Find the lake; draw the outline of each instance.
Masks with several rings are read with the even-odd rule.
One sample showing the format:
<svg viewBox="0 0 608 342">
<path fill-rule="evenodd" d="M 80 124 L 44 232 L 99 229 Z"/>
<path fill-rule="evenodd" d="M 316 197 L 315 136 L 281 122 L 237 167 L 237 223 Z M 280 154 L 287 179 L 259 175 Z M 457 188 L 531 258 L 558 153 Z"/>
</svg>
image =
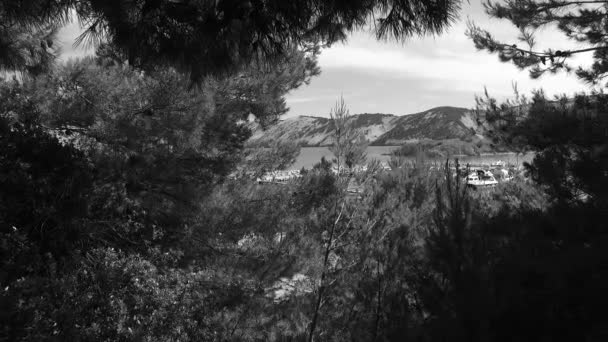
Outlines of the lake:
<svg viewBox="0 0 608 342">
<path fill-rule="evenodd" d="M 512 164 L 521 164 L 524 162 L 529 162 L 535 157 L 533 153 L 520 154 L 512 153 L 496 153 L 492 154 L 483 154 L 479 156 L 458 156 L 460 163 L 481 164 L 488 164 L 496 162 L 500 160 Z M 288 169 L 298 170 L 303 167 L 309 169 L 315 164 L 319 162 L 323 156 L 328 160 L 334 159 L 333 153 L 326 147 L 303 147 L 295 163 Z M 376 159 L 382 162 L 387 162 L 390 158 L 390 153 L 400 146 L 369 146 L 366 151 L 368 161 Z M 436 162 L 445 162 L 445 159 L 437 159 Z"/>
</svg>

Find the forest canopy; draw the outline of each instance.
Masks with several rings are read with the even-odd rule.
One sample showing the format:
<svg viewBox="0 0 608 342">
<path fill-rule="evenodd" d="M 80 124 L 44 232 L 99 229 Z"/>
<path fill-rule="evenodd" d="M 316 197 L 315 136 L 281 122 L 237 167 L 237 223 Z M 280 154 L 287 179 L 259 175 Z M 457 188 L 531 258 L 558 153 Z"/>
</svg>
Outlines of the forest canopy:
<svg viewBox="0 0 608 342">
<path fill-rule="evenodd" d="M 488 95 L 478 98 L 478 120 L 485 119 L 492 137 L 513 148 L 533 149 L 536 157 L 522 169 L 513 165 L 513 177 L 493 188 L 473 190 L 466 179 L 472 169 L 456 162 L 435 163 L 394 158 L 387 169 L 365 161 L 365 144 L 348 122 L 349 110 L 342 98 L 331 111 L 334 162 L 324 159 L 287 182 L 263 182 L 259 176 L 288 167 L 300 150 L 295 142 L 260 147 L 249 143 L 251 114 L 264 126 L 273 125 L 287 110 L 285 95 L 320 74 L 317 59 L 322 47 L 344 40 L 349 33 L 370 23 L 378 39 L 399 39 L 443 32 L 459 13 L 460 0 L 356 0 L 352 1 L 218 0 L 81 0 L 0 0 L 0 69 L 18 74 L 0 79 L 0 320 L 0 341 L 503 341 L 606 340 L 608 238 L 605 227 L 608 199 L 607 98 L 602 92 L 550 99 L 541 91 L 500 104 Z M 553 22 L 565 34 L 590 45 L 596 62 L 590 69 L 578 70 L 578 76 L 599 82 L 605 75 L 605 1 L 511 0 L 486 6 L 494 18 L 508 18 L 522 29 L 523 39 L 532 41 L 531 30 Z M 533 72 L 558 71 L 575 51 L 535 51 L 497 42 L 490 34 L 471 25 L 469 33 L 476 45 Z M 94 45 L 97 55 L 56 64 L 56 30 L 75 16 L 86 28 L 78 43 Z"/>
<path fill-rule="evenodd" d="M 348 32 L 362 28 L 372 20 L 377 39 L 392 38 L 403 39 L 418 35 L 441 33 L 456 19 L 461 0 L 421 1 L 382 0 L 331 1 L 317 0 L 294 1 L 268 0 L 243 1 L 239 0 L 200 1 L 179 0 L 113 1 L 3 0 L 0 4 L 0 16 L 5 24 L 0 29 L 0 44 L 4 53 L 0 55 L 0 68 L 36 68 L 44 65 L 52 55 L 50 48 L 54 30 L 75 17 L 84 25 L 84 31 L 76 43 L 98 46 L 105 41 L 115 47 L 130 65 L 138 67 L 171 66 L 188 74 L 193 81 L 201 81 L 206 75 L 223 75 L 234 72 L 253 62 L 269 64 L 289 51 L 316 44 L 325 45 L 345 40 Z M 40 30 L 50 33 L 39 37 Z M 26 58 L 27 53 L 35 56 Z"/>
</svg>

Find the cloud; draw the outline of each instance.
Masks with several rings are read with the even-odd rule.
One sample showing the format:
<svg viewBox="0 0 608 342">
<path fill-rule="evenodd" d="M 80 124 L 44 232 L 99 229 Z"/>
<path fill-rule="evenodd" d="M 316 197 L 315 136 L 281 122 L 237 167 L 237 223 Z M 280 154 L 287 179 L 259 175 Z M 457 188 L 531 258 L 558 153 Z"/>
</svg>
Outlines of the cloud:
<svg viewBox="0 0 608 342">
<path fill-rule="evenodd" d="M 501 83 L 510 84 L 512 79 L 528 86 L 541 86 L 540 82 L 530 80 L 528 72 L 519 69 L 513 65 L 500 62 L 496 55 L 491 55 L 483 51 L 477 51 L 471 42 L 464 35 L 464 26 L 460 25 L 451 33 L 439 39 L 432 40 L 428 39 L 402 46 L 396 44 L 390 45 L 359 36 L 351 43 L 336 45 L 329 49 L 323 51 L 319 59 L 322 70 L 332 69 L 355 70 L 366 73 L 375 74 L 382 73 L 384 77 L 408 79 L 415 77 L 445 83 L 458 83 L 460 87 L 466 87 L 471 90 L 479 88 L 480 79 L 490 85 L 497 85 Z M 572 76 L 557 75 L 547 78 L 560 83 L 547 82 L 548 88 L 561 88 L 565 90 L 581 89 L 582 85 Z"/>
<path fill-rule="evenodd" d="M 543 88 L 549 95 L 575 92 L 588 88 L 572 75 L 560 74 L 547 76 L 537 80 L 531 80 L 527 71 L 523 71 L 510 64 L 500 62 L 496 56 L 475 49 L 472 42 L 465 35 L 467 20 L 473 20 L 481 27 L 488 28 L 498 38 L 512 43 L 518 32 L 514 27 L 503 21 L 491 20 L 484 14 L 480 1 L 472 1 L 464 5 L 460 20 L 441 36 L 413 38 L 403 42 L 378 41 L 368 32 L 354 32 L 345 44 L 336 44 L 322 51 L 318 61 L 323 73 L 314 78 L 309 86 L 304 86 L 287 94 L 287 104 L 291 109 L 287 116 L 304 115 L 325 115 L 342 93 L 353 113 L 366 112 L 378 112 L 404 114 L 422 111 L 436 106 L 447 105 L 470 107 L 474 105 L 474 95 L 482 93 L 486 86 L 490 93 L 500 99 L 512 95 L 512 82 L 516 82 L 520 91 L 525 94 L 534 89 Z M 82 31 L 78 23 L 74 21 L 59 32 L 59 42 L 63 52 L 59 60 L 66 60 L 92 54 L 93 50 L 73 46 L 74 40 Z M 538 32 L 539 49 L 550 47 L 564 49 L 578 45 L 567 40 L 553 28 L 549 27 Z M 590 55 L 576 57 L 573 64 L 589 64 Z"/>
<path fill-rule="evenodd" d="M 292 104 L 307 103 L 316 102 L 327 98 L 329 97 L 320 96 L 317 96 L 313 97 L 298 97 L 290 98 L 289 102 Z"/>
<path fill-rule="evenodd" d="M 471 40 L 465 36 L 467 18 L 474 21 L 480 26 L 488 28 L 499 39 L 509 42 L 515 41 L 518 31 L 507 22 L 487 19 L 478 2 L 474 2 L 464 10 L 462 18 L 443 36 L 412 39 L 403 43 L 376 41 L 372 35 L 361 32 L 354 33 L 346 43 L 334 45 L 322 51 L 318 61 L 323 73 L 313 80 L 310 86 L 293 91 L 286 99 L 291 108 L 289 116 L 304 114 L 309 115 L 323 115 L 342 91 L 352 113 L 367 112 L 379 112 L 401 114 L 412 113 L 443 105 L 474 107 L 474 96 L 483 92 L 486 86 L 491 94 L 500 100 L 513 95 L 512 82 L 517 83 L 519 91 L 525 94 L 535 89 L 543 88 L 548 95 L 578 92 L 589 88 L 575 77 L 564 73 L 545 76 L 538 80 L 532 80 L 527 70 L 520 70 L 512 64 L 500 62 L 497 56 L 476 50 Z M 564 49 L 578 45 L 569 41 L 553 28 L 547 28 L 537 33 L 539 44 L 536 48 L 541 50 L 550 47 Z M 587 56 L 577 56 L 572 65 L 588 64 L 591 57 Z M 329 92 L 333 96 L 331 101 L 323 97 Z M 312 101 L 297 101 L 301 97 Z"/>
</svg>

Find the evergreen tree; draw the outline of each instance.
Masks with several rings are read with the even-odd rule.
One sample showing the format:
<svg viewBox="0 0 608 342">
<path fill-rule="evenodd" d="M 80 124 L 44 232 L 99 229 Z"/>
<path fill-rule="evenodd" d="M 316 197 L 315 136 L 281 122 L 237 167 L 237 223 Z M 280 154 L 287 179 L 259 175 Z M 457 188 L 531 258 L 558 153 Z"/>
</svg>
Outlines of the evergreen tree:
<svg viewBox="0 0 608 342">
<path fill-rule="evenodd" d="M 43 25 L 60 25 L 70 19 L 70 14 L 73 10 L 85 29 L 78 42 L 96 46 L 105 41 L 109 42 L 125 55 L 131 66 L 169 65 L 189 74 L 192 80 L 201 81 L 208 74 L 221 75 L 237 71 L 254 61 L 273 66 L 274 60 L 293 48 L 304 48 L 311 43 L 330 44 L 345 39 L 348 32 L 365 26 L 368 21 L 374 17 L 375 31 L 379 38 L 394 37 L 399 39 L 417 35 L 440 33 L 453 21 L 460 6 L 460 0 L 425 1 L 380 0 L 334 1 L 311 0 L 287 2 L 280 0 L 262 0 L 244 1 L 236 0 L 200 1 L 148 0 L 144 1 L 100 0 L 74 1 L 52 0 L 2 0 L 0 4 L 0 21 L 16 28 L 0 31 L 0 41 L 10 41 L 15 32 L 34 32 Z M 20 46 L 6 45 L 5 56 L 17 55 Z M 12 66 L 5 59 L 0 61 L 0 66 Z"/>
<path fill-rule="evenodd" d="M 487 241 L 495 241 L 487 247 L 496 259 L 488 268 L 484 278 L 490 280 L 496 310 L 488 313 L 494 332 L 507 331 L 512 338 L 541 340 L 578 339 L 598 340 L 605 338 L 606 320 L 600 309 L 608 300 L 603 290 L 608 274 L 600 265 L 606 262 L 607 239 L 604 227 L 608 200 L 608 173 L 606 95 L 601 92 L 549 98 L 541 91 L 534 92 L 530 98 L 516 92 L 516 98 L 501 104 L 487 94 L 478 98 L 478 112 L 486 117 L 493 130 L 490 134 L 510 146 L 535 152 L 535 159 L 525 167 L 532 180 L 545 191 L 548 203 L 540 210 L 535 207 L 514 211 L 504 204 L 496 217 L 487 219 L 479 229 Z M 501 60 L 514 63 L 521 68 L 530 68 L 532 78 L 544 73 L 570 69 L 567 59 L 577 53 L 593 52 L 594 63 L 588 68 L 577 67 L 576 73 L 579 78 L 598 85 L 606 76 L 606 18 L 608 7 L 607 1 L 543 1 L 521 0 L 502 4 L 488 3 L 486 9 L 491 16 L 511 20 L 521 31 L 520 40 L 529 45 L 526 49 L 496 41 L 489 33 L 471 24 L 469 32 L 477 47 L 498 54 Z M 587 47 L 574 50 L 534 50 L 533 30 L 553 23 L 564 35 Z M 500 332 L 493 339 L 500 340 Z"/>
<path fill-rule="evenodd" d="M 367 145 L 364 139 L 358 131 L 353 126 L 353 121 L 349 111 L 346 106 L 342 96 L 335 106 L 330 112 L 330 120 L 332 125 L 333 133 L 332 131 L 333 143 L 329 148 L 335 156 L 335 161 L 338 168 L 338 172 L 342 172 L 343 167 L 351 168 L 356 165 L 364 162 L 366 158 L 365 151 Z"/>
<path fill-rule="evenodd" d="M 370 283 L 351 281 L 349 265 L 336 263 L 336 255 L 347 259 L 359 253 L 351 242 L 365 241 L 373 223 L 355 216 L 355 207 L 341 215 L 345 185 L 329 171 L 331 163 L 323 163 L 295 186 L 265 188 L 224 179 L 237 163 L 250 132 L 244 122 L 252 113 L 263 126 L 273 124 L 287 109 L 283 96 L 319 73 L 315 58 L 321 45 L 339 41 L 374 16 L 378 38 L 440 33 L 453 19 L 461 1 L 415 1 L 385 0 L 329 1 L 237 0 L 199 1 L 149 0 L 142 1 L 0 0 L 0 69 L 28 71 L 21 82 L 2 82 L 0 108 L 0 209 L 2 269 L 0 273 L 2 321 L 0 340 L 18 341 L 71 340 L 200 341 L 215 340 L 286 340 L 305 336 L 336 336 L 357 322 L 373 322 L 362 336 L 383 336 L 382 327 L 390 316 L 395 337 L 405 300 L 400 296 L 405 277 L 384 278 L 390 271 L 367 266 L 365 273 L 382 285 L 363 296 L 369 305 L 360 305 L 353 297 L 341 296 L 339 285 L 356 284 L 347 294 L 370 290 Z M 98 56 L 51 68 L 53 32 L 72 18 L 74 12 L 86 28 L 78 43 L 96 44 Z M 322 279 L 317 296 L 294 292 L 286 303 L 277 304 L 271 290 L 273 283 L 300 270 L 314 280 Z M 401 267 L 397 245 L 389 261 L 383 256 L 357 259 L 359 264 Z M 359 321 L 340 314 L 347 304 L 376 310 Z M 406 185 L 404 189 L 416 204 L 426 188 Z M 293 160 L 294 145 L 280 151 L 283 166 Z M 392 316 L 383 314 L 380 305 L 398 297 Z M 347 321 L 337 331 L 323 321 Z M 385 229 L 374 239 L 386 244 L 393 235 L 384 235 Z M 306 326 L 316 314 L 318 329 Z M 409 244 L 405 233 L 401 245 Z M 364 234 L 351 234 L 357 227 Z M 392 291 L 381 290 L 393 284 Z"/>
<path fill-rule="evenodd" d="M 467 35 L 471 38 L 478 49 L 498 54 L 501 61 L 513 63 L 520 68 L 529 68 L 531 77 L 536 78 L 547 72 L 554 73 L 560 70 L 570 71 L 574 67 L 568 64 L 569 58 L 576 54 L 592 52 L 594 63 L 589 67 L 579 66 L 576 70 L 577 76 L 585 81 L 596 84 L 604 79 L 608 70 L 608 47 L 606 40 L 608 29 L 605 24 L 605 19 L 608 14 L 608 1 L 538 0 L 510 0 L 503 2 L 495 2 L 487 1 L 484 5 L 486 11 L 492 18 L 508 20 L 520 30 L 520 34 L 517 38 L 519 44 L 500 42 L 489 32 L 477 26 L 473 22 L 469 24 Z M 566 49 L 558 47 L 552 47 L 544 51 L 536 50 L 534 32 L 541 28 L 554 26 L 566 36 L 584 47 L 575 49 Z"/>
<path fill-rule="evenodd" d="M 243 153 L 244 162 L 238 167 L 241 174 L 246 174 L 250 178 L 255 179 L 270 171 L 280 170 L 284 170 L 293 164 L 300 153 L 300 146 L 293 142 L 282 143 L 281 142 L 273 144 L 266 148 L 258 146 L 254 144 L 248 144 Z"/>
<path fill-rule="evenodd" d="M 220 311 L 241 315 L 241 309 L 264 296 L 254 286 L 268 286 L 277 276 L 272 272 L 258 284 L 256 274 L 246 270 L 253 259 L 276 252 L 260 246 L 235 261 L 215 257 L 211 251 L 232 247 L 244 235 L 254 231 L 272 237 L 292 216 L 275 210 L 290 203 L 286 196 L 267 202 L 262 191 L 251 196 L 259 206 L 235 200 L 239 211 L 227 204 L 215 214 L 227 213 L 237 221 L 217 220 L 205 210 L 211 208 L 205 200 L 240 160 L 242 148 L 250 133 L 243 120 L 253 112 L 264 125 L 270 124 L 287 110 L 282 96 L 290 89 L 306 81 L 315 61 L 298 54 L 277 67 L 276 72 L 264 74 L 253 68 L 235 77 L 204 82 L 203 89 L 189 87 L 189 79 L 170 68 L 158 68 L 145 73 L 123 64 L 110 63 L 106 57 L 88 58 L 57 67 L 52 73 L 0 83 L 1 140 L 0 167 L 2 186 L 0 205 L 4 210 L 0 216 L 3 260 L 1 273 L 3 321 L 8 323 L 0 333 L 0 340 L 47 340 L 57 338 L 65 340 L 134 339 L 138 336 L 155 339 L 209 340 L 215 331 L 228 339 L 235 322 L 222 317 Z M 235 284 L 234 278 L 223 273 L 235 271 L 245 281 Z M 262 258 L 256 267 L 269 267 Z M 202 268 L 208 271 L 200 273 L 189 270 Z M 240 194 L 243 189 L 232 188 L 231 192 Z M 234 268 L 221 266 L 234 261 Z M 199 305 L 186 304 L 200 299 Z M 168 322 L 163 316 L 176 318 Z"/>
</svg>

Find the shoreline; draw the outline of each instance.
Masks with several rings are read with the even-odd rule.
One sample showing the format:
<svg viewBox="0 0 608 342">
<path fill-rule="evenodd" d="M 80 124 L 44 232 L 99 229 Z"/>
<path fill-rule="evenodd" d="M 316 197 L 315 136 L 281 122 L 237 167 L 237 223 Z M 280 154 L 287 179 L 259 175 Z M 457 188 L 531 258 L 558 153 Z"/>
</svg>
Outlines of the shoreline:
<svg viewBox="0 0 608 342">
<path fill-rule="evenodd" d="M 525 154 L 514 152 L 497 152 L 493 153 L 485 153 L 478 155 L 466 156 L 468 155 L 455 155 L 448 158 L 453 159 L 458 158 L 460 162 L 465 162 L 475 163 L 480 162 L 490 164 L 500 160 L 512 164 L 521 164 L 524 162 L 530 162 L 535 154 L 534 152 L 526 152 Z M 326 147 L 302 147 L 296 161 L 288 169 L 294 170 L 295 169 L 299 170 L 303 167 L 307 169 L 312 168 L 314 164 L 318 163 L 322 157 L 330 161 L 334 158 L 333 153 Z M 366 149 L 367 161 L 376 160 L 383 162 L 389 162 L 391 158 L 391 152 L 400 146 L 389 145 L 385 146 L 370 146 Z M 445 157 L 439 158 L 425 158 L 429 161 L 445 162 Z M 416 156 L 404 156 L 403 159 L 416 160 Z"/>
</svg>

